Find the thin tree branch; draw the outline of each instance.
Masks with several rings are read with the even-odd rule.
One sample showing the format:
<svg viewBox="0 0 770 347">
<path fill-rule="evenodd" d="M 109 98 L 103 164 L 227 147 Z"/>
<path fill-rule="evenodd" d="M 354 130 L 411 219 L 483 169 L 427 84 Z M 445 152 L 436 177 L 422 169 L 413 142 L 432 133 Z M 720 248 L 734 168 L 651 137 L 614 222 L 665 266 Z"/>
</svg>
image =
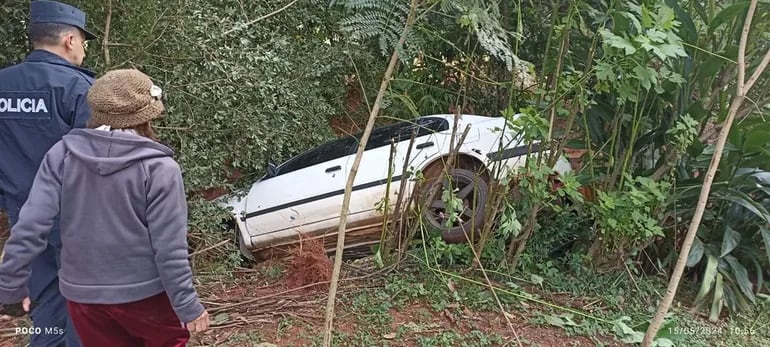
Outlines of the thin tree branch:
<svg viewBox="0 0 770 347">
<path fill-rule="evenodd" d="M 770 50 L 767 51 L 763 59 L 757 68 L 754 73 L 746 83 L 744 87 L 747 91 L 750 90 L 755 83 L 759 78 L 761 74 L 767 67 L 770 62 Z"/>
<path fill-rule="evenodd" d="M 748 38 L 750 24 L 756 8 L 758 0 L 752 0 L 748 11 L 748 15 L 745 21 L 740 42 L 738 60 L 738 75 L 737 92 L 732 102 L 717 141 L 711 163 L 704 178 L 702 189 L 697 204 L 674 269 L 670 279 L 666 293 L 655 314 L 642 341 L 642 346 L 649 347 L 653 342 L 674 299 L 695 237 L 705 211 L 714 178 L 720 162 L 730 129 L 739 110 L 752 84 L 746 84 L 744 80 L 745 76 L 745 49 Z M 751 78 L 758 78 L 764 71 L 767 64 L 760 64 Z M 767 51 L 763 63 L 770 58 L 770 50 Z"/>
<path fill-rule="evenodd" d="M 653 180 L 658 181 L 664 177 L 674 165 L 678 152 L 675 148 L 671 148 L 665 152 L 663 164 L 655 170 L 655 172 L 650 176 Z M 703 143 L 709 140 L 714 134 L 718 134 L 723 127 L 723 124 L 714 124 L 713 128 L 707 131 L 705 131 L 698 137 L 698 141 Z M 746 108 L 740 111 L 739 111 L 736 117 L 739 121 L 744 118 L 751 112 L 751 108 Z M 770 97 L 761 101 L 758 105 L 762 106 L 770 102 Z"/>
<path fill-rule="evenodd" d="M 752 104 L 747 107 L 743 107 L 738 113 L 736 119 L 740 121 L 748 117 L 753 111 L 761 112 L 762 108 L 770 103 L 770 97 L 766 97 L 758 101 L 753 100 L 747 96 L 745 100 Z"/>
<path fill-rule="evenodd" d="M 745 54 L 747 43 L 747 41 L 753 16 L 756 9 L 756 1 L 752 1 L 748 10 L 742 31 L 738 54 L 738 73 L 737 86 L 738 94 L 745 93 L 745 89 L 744 87 L 746 83 L 745 76 L 746 69 L 745 58 Z M 760 72 L 759 67 L 756 72 Z"/>
<path fill-rule="evenodd" d="M 351 196 L 352 188 L 362 157 L 367 142 L 374 126 L 374 122 L 379 112 L 386 91 L 398 61 L 399 53 L 406 40 L 409 29 L 415 21 L 418 4 L 421 0 L 412 0 L 408 17 L 398 43 L 394 49 L 388 66 L 383 77 L 380 88 L 374 103 L 365 129 L 359 144 L 356 156 L 349 172 L 342 204 L 341 209 L 334 265 L 330 285 L 327 305 L 323 347 L 331 347 L 332 337 L 335 299 L 341 268 L 345 237 L 345 232 Z"/>
<path fill-rule="evenodd" d="M 244 24 L 243 27 L 236 27 L 227 31 L 222 34 L 226 35 L 229 34 L 237 30 L 239 30 L 254 24 L 258 22 L 273 16 L 287 9 L 296 3 L 299 0 L 293 0 L 293 1 L 281 8 L 268 14 L 251 21 Z"/>
<path fill-rule="evenodd" d="M 362 95 L 367 106 L 367 110 L 371 112 L 371 106 L 369 102 L 368 97 L 366 94 L 366 90 L 363 84 L 363 82 L 361 78 L 362 76 L 359 71 L 355 62 L 355 61 L 349 53 L 348 52 L 348 56 L 356 72 L 356 79 L 358 80 Z"/>
<path fill-rule="evenodd" d="M 564 62 L 565 54 L 569 48 L 570 44 L 570 30 L 565 29 L 563 33 L 562 40 L 557 61 L 556 70 L 554 71 L 551 89 L 555 91 L 555 94 L 558 94 L 559 90 L 558 84 L 561 76 L 561 72 Z M 553 135 L 553 131 L 556 115 L 556 103 L 550 110 L 550 119 L 547 140 L 551 141 Z M 574 12 L 573 11 L 574 7 L 570 6 L 570 10 L 567 21 L 569 22 Z"/>
<path fill-rule="evenodd" d="M 513 334 L 515 339 L 519 346 L 523 346 L 519 336 L 511 321 L 509 317 L 510 313 L 506 312 L 495 290 L 495 288 L 487 273 L 487 272 L 481 261 L 478 253 L 473 245 L 473 241 L 469 237 L 467 232 L 463 228 L 463 233 L 465 234 L 466 240 L 470 246 L 468 247 L 472 252 L 474 257 L 474 261 L 481 271 L 486 281 L 488 287 L 491 291 L 496 302 L 509 328 Z M 467 133 L 467 127 L 466 129 L 466 135 Z M 484 250 L 481 247 L 480 250 Z"/>
<path fill-rule="evenodd" d="M 112 9 L 112 0 L 107 0 L 106 7 L 107 7 L 106 11 L 107 11 L 106 15 L 105 24 L 104 36 L 102 40 L 102 47 L 104 56 L 105 66 L 107 68 L 109 68 L 111 60 L 110 56 L 109 43 L 109 37 L 111 25 Z"/>
<path fill-rule="evenodd" d="M 197 255 L 222 246 L 231 242 L 232 242 L 232 240 L 228 240 L 230 239 L 223 241 L 212 246 L 196 251 L 195 252 L 190 254 L 189 257 L 192 257 Z"/>
</svg>

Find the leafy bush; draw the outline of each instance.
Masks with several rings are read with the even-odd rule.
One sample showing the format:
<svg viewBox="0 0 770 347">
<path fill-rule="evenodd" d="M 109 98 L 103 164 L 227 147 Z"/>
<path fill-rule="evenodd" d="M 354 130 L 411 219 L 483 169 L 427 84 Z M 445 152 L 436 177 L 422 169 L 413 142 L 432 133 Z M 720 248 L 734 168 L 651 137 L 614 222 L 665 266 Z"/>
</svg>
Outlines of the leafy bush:
<svg viewBox="0 0 770 347">
<path fill-rule="evenodd" d="M 589 210 L 595 221 L 595 227 L 597 234 L 593 257 L 599 261 L 606 260 L 625 261 L 622 257 L 626 254 L 634 254 L 639 250 L 645 247 L 657 237 L 664 237 L 664 232 L 660 224 L 664 215 L 670 184 L 664 181 L 658 182 L 646 177 L 629 177 L 625 179 L 625 184 L 622 190 L 604 192 L 598 191 L 598 200 L 594 203 L 589 204 Z M 605 252 L 610 252 L 609 259 L 601 259 Z M 614 259 L 613 255 L 620 257 Z"/>
<path fill-rule="evenodd" d="M 262 175 L 267 159 L 280 161 L 334 137 L 328 122 L 330 118 L 344 113 L 345 77 L 352 69 L 349 59 L 342 51 L 355 55 L 363 49 L 347 40 L 338 30 L 339 12 L 334 9 L 322 10 L 327 1 L 317 0 L 301 1 L 281 12 L 256 22 L 252 20 L 279 9 L 274 1 L 203 0 L 183 1 L 179 0 L 163 1 L 145 0 L 113 1 L 109 37 L 103 35 L 108 12 L 104 2 L 77 0 L 69 2 L 87 12 L 90 26 L 100 38 L 91 44 L 85 65 L 100 75 L 109 69 L 136 67 L 149 75 L 164 89 L 167 117 L 157 124 L 160 138 L 175 150 L 177 159 L 181 164 L 190 203 L 191 246 L 196 250 L 212 246 L 229 235 L 216 232 L 222 213 L 204 200 L 251 182 Z M 0 13 L 19 20 L 5 21 L 0 31 L 0 64 L 18 62 L 27 52 L 24 18 L 28 11 L 28 2 L 13 0 L 0 8 Z M 108 46 L 100 46 L 107 39 Z"/>
<path fill-rule="evenodd" d="M 749 120 L 731 134 L 719 170 L 712 186 L 711 196 L 700 228 L 689 255 L 687 265 L 699 275 L 700 289 L 695 299 L 695 306 L 703 308 L 710 304 L 710 318 L 715 321 L 724 307 L 734 312 L 750 309 L 749 303 L 756 304 L 756 294 L 765 289 L 765 278 L 770 275 L 770 200 L 770 155 L 768 138 L 770 126 L 758 120 Z M 680 182 L 677 188 L 677 221 L 689 221 L 694 210 L 701 188 L 705 170 L 711 161 L 714 146 L 708 146 L 680 168 Z"/>
</svg>

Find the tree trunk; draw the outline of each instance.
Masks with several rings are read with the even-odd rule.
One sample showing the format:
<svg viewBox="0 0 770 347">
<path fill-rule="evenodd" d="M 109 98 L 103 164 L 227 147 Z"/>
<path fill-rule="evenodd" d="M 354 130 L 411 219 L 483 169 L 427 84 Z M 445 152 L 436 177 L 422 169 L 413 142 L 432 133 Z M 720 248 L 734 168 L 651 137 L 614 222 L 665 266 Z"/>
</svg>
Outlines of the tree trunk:
<svg viewBox="0 0 770 347">
<path fill-rule="evenodd" d="M 518 264 L 518 261 L 526 246 L 527 241 L 532 237 L 537 221 L 537 215 L 543 207 L 541 203 L 535 203 L 535 205 L 531 207 L 526 223 L 524 227 L 524 231 L 518 240 L 511 241 L 508 251 L 507 256 L 511 264 L 511 268 L 514 272 Z"/>
<path fill-rule="evenodd" d="M 105 24 L 104 35 L 102 39 L 102 44 L 105 66 L 105 67 L 109 69 L 111 61 L 109 47 L 109 38 L 111 26 L 112 10 L 112 0 L 106 0 L 106 11 Z"/>
<path fill-rule="evenodd" d="M 666 314 L 672 303 L 680 281 L 696 234 L 706 207 L 713 180 L 719 165 L 724 147 L 733 122 L 750 89 L 765 69 L 770 61 L 770 50 L 767 51 L 763 59 L 749 80 L 745 81 L 745 72 L 746 68 L 745 59 L 746 44 L 751 23 L 757 4 L 758 0 L 752 0 L 743 28 L 738 53 L 738 71 L 737 92 L 732 102 L 726 119 L 718 137 L 711 163 L 706 174 L 695 212 L 680 252 L 665 295 L 644 337 L 642 345 L 646 347 L 650 346 L 654 340 Z"/>
<path fill-rule="evenodd" d="M 379 91 L 373 106 L 365 129 L 358 147 L 357 153 L 350 171 L 341 208 L 340 220 L 339 224 L 334 266 L 329 291 L 326 313 L 324 340 L 323 346 L 327 347 L 331 346 L 332 338 L 334 311 L 334 307 L 340 272 L 345 239 L 345 232 L 352 188 L 361 160 L 363 153 L 374 125 L 375 120 L 381 107 L 381 103 L 398 61 L 398 53 L 402 48 L 406 40 L 406 35 L 409 29 L 415 21 L 416 14 L 416 10 L 419 0 L 411 0 L 410 11 L 404 29 L 401 34 L 400 39 L 392 54 L 389 64 L 383 77 Z"/>
</svg>

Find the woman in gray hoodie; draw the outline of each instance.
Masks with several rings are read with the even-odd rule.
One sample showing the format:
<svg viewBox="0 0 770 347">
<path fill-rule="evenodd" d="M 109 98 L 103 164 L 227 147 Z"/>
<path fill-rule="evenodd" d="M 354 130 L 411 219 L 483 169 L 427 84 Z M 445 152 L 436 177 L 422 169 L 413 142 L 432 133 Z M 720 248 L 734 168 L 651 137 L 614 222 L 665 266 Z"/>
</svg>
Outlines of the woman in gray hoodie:
<svg viewBox="0 0 770 347">
<path fill-rule="evenodd" d="M 172 150 L 156 141 L 150 121 L 163 116 L 164 109 L 160 90 L 149 77 L 136 69 L 112 70 L 95 81 L 87 96 L 92 113 L 90 129 L 74 129 L 49 150 L 39 169 L 28 199 L 20 211 L 18 223 L 14 226 L 4 249 L 4 258 L 0 264 L 0 304 L 18 304 L 28 296 L 26 285 L 32 259 L 45 249 L 47 237 L 56 218 L 60 217 L 62 245 L 60 280 L 61 292 L 68 302 L 68 309 L 84 346 L 185 346 L 191 333 L 208 329 L 209 319 L 193 285 L 187 245 L 187 205 L 180 167 L 174 159 Z"/>
</svg>

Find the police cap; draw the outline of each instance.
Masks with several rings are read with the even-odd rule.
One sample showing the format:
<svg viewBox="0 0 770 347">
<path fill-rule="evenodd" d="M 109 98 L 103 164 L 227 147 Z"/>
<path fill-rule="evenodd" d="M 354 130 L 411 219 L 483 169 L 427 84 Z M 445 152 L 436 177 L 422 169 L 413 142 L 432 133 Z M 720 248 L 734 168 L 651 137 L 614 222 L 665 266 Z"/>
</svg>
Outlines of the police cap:
<svg viewBox="0 0 770 347">
<path fill-rule="evenodd" d="M 83 30 L 88 41 L 97 37 L 86 29 L 86 14 L 77 8 L 60 2 L 45 0 L 37 0 L 30 3 L 30 23 L 57 23 L 71 25 Z"/>
</svg>

